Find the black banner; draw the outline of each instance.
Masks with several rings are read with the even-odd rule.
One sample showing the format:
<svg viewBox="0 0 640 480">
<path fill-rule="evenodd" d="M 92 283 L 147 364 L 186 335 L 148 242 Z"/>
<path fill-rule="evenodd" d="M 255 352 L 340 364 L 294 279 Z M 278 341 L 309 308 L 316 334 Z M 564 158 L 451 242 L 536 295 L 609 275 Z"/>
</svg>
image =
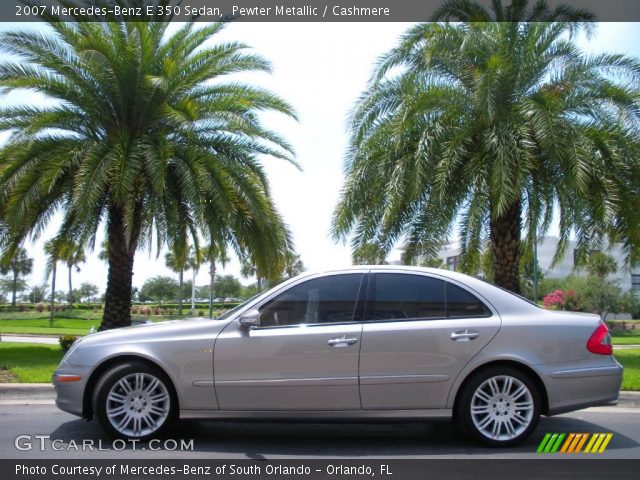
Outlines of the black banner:
<svg viewBox="0 0 640 480">
<path fill-rule="evenodd" d="M 64 21 L 78 20 L 89 21 L 121 20 L 130 21 L 171 21 L 182 22 L 192 20 L 208 22 L 226 21 L 279 22 L 416 22 L 430 20 L 443 0 L 225 0 L 5 0 L 1 0 L 0 5 L 0 22 L 29 22 L 38 21 L 43 17 L 51 17 Z M 551 10 L 560 4 L 579 9 L 585 9 L 593 13 L 597 21 L 615 22 L 620 21 L 629 22 L 640 21 L 640 1 L 634 0 L 547 0 Z M 490 5 L 489 0 L 477 0 L 482 4 Z M 503 4 L 509 5 L 511 0 L 503 0 Z"/>
<path fill-rule="evenodd" d="M 53 480 L 67 480 L 88 478 L 109 480 L 152 479 L 231 479 L 244 480 L 289 478 L 294 479 L 322 480 L 347 478 L 357 480 L 374 478 L 392 480 L 419 480 L 434 479 L 471 480 L 513 478 L 520 480 L 537 479 L 578 479 L 583 480 L 600 479 L 636 479 L 640 470 L 640 460 L 614 460 L 581 458 L 567 459 L 554 459 L 543 458 L 529 460 L 445 459 L 423 460 L 356 460 L 350 459 L 304 460 L 165 460 L 0 460 L 0 476 L 5 480 Z"/>
</svg>

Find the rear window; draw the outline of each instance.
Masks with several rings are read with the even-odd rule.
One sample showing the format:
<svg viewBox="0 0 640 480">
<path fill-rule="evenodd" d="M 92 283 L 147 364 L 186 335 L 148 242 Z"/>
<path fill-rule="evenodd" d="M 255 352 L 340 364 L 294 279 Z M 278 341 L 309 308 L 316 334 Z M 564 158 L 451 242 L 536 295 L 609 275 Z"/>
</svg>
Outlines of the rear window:
<svg viewBox="0 0 640 480">
<path fill-rule="evenodd" d="M 454 284 L 447 282 L 446 287 L 446 296 L 448 308 L 448 317 L 477 317 L 490 316 L 491 312 L 484 303 L 479 300 L 476 296 Z"/>
<path fill-rule="evenodd" d="M 440 318 L 446 315 L 445 299 L 445 286 L 444 281 L 430 277 L 404 274 L 375 274 L 373 278 L 374 283 L 370 300 L 368 304 L 367 320 L 405 319 L 412 318 Z"/>
<path fill-rule="evenodd" d="M 388 273 L 376 273 L 371 276 L 365 321 L 413 319 L 484 317 L 492 315 L 491 311 L 475 295 L 456 285 L 434 277 L 419 275 Z"/>
</svg>

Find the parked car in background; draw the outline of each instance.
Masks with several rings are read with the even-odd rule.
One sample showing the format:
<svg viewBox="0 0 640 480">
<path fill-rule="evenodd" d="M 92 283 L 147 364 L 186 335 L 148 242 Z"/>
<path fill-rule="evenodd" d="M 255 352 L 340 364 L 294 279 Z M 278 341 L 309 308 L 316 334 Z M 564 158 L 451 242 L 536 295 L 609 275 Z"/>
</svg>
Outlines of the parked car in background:
<svg viewBox="0 0 640 480">
<path fill-rule="evenodd" d="M 623 369 L 614 358 L 607 329 L 596 315 L 548 311 L 484 281 L 450 271 L 413 267 L 361 267 L 297 276 L 244 303 L 215 320 L 200 319 L 132 327 L 93 334 L 76 342 L 53 375 L 60 409 L 90 419 L 95 416 L 104 429 L 114 437 L 144 439 L 158 436 L 175 418 L 301 420 L 384 420 L 455 419 L 473 437 L 490 446 L 509 446 L 524 440 L 535 429 L 540 415 L 553 415 L 591 406 L 611 404 L 617 400 Z"/>
</svg>

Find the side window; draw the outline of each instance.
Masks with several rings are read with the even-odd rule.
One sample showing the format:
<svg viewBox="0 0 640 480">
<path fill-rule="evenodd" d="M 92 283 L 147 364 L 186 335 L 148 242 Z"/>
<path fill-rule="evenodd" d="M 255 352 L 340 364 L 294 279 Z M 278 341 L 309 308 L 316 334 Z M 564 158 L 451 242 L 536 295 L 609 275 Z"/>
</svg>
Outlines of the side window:
<svg viewBox="0 0 640 480">
<path fill-rule="evenodd" d="M 474 317 L 491 316 L 491 311 L 479 299 L 472 294 L 456 285 L 447 282 L 446 291 L 446 295 L 448 306 L 448 317 Z"/>
<path fill-rule="evenodd" d="M 279 295 L 260 308 L 260 318 L 261 326 L 281 326 L 303 324 L 336 323 L 352 321 L 363 274 L 346 274 L 344 275 L 335 275 L 313 279 L 294 286 Z"/>
<path fill-rule="evenodd" d="M 378 273 L 373 276 L 373 286 L 369 288 L 371 293 L 367 306 L 367 313 L 366 320 L 370 321 L 394 319 L 427 318 L 441 318 L 446 315 L 445 302 L 445 282 L 435 278 L 417 275 L 385 273 Z"/>
</svg>

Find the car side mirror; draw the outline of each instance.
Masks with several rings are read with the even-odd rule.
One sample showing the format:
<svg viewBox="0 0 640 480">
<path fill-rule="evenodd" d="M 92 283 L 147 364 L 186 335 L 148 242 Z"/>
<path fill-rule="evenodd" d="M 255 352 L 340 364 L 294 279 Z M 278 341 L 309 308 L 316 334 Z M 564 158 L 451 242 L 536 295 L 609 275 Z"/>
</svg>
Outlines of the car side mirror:
<svg viewBox="0 0 640 480">
<path fill-rule="evenodd" d="M 238 321 L 241 326 L 245 328 L 258 327 L 260 326 L 260 312 L 256 309 L 251 309 L 243 314 L 239 317 Z"/>
</svg>

